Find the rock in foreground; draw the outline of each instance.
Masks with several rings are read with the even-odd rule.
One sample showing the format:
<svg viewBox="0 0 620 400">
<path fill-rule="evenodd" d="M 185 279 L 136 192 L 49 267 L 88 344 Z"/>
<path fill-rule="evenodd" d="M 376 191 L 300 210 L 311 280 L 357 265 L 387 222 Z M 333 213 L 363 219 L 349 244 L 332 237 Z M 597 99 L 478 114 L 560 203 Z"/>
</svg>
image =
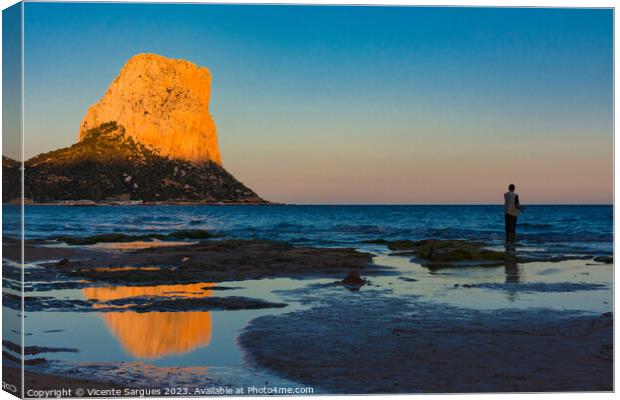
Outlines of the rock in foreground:
<svg viewBox="0 0 620 400">
<path fill-rule="evenodd" d="M 358 252 L 354 249 L 338 248 L 329 249 L 306 247 L 295 247 L 285 243 L 256 240 L 208 240 L 189 246 L 179 246 L 150 248 L 113 255 L 103 252 L 100 256 L 77 261 L 70 260 L 61 267 L 57 262 L 49 266 L 61 269 L 63 274 L 96 282 L 132 284 L 157 284 L 234 281 L 280 277 L 303 278 L 324 276 L 340 276 L 353 270 L 363 270 L 371 264 L 372 254 Z"/>
<path fill-rule="evenodd" d="M 403 240 L 386 242 L 389 249 L 394 251 L 404 252 L 414 255 L 416 258 L 421 260 L 423 265 L 432 267 L 456 265 L 463 262 L 469 262 L 492 265 L 499 265 L 509 262 L 516 262 L 517 258 L 516 254 L 512 252 L 492 250 L 485 248 L 485 243 L 460 240 L 423 239 L 425 240 L 415 241 Z"/>
<path fill-rule="evenodd" d="M 406 256 L 413 256 L 415 261 L 432 270 L 442 268 L 472 266 L 490 266 L 513 265 L 517 263 L 524 263 L 542 261 L 557 262 L 572 259 L 591 259 L 588 254 L 577 254 L 565 255 L 551 254 L 545 251 L 522 251 L 517 248 L 494 249 L 487 243 L 463 240 L 443 239 L 426 239 L 417 241 L 405 240 L 388 241 L 383 239 L 378 239 L 366 242 L 376 244 L 384 244 L 397 255 Z"/>
</svg>

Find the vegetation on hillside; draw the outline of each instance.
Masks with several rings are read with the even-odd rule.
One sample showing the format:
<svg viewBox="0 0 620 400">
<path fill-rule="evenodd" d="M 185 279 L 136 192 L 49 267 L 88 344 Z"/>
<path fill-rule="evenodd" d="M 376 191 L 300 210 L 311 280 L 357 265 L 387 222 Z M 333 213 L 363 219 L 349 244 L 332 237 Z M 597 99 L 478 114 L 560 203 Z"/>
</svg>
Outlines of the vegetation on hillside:
<svg viewBox="0 0 620 400">
<path fill-rule="evenodd" d="M 198 202 L 228 202 L 259 203 L 265 201 L 237 180 L 222 167 L 212 161 L 199 164 L 165 157 L 135 141 L 125 133 L 125 129 L 115 122 L 108 122 L 86 132 L 81 141 L 69 147 L 41 154 L 30 159 L 25 164 L 25 197 L 36 202 L 47 202 L 65 200 L 86 200 L 103 201 L 117 199 L 153 201 Z M 19 198 L 19 163 L 3 156 L 3 203 Z"/>
</svg>

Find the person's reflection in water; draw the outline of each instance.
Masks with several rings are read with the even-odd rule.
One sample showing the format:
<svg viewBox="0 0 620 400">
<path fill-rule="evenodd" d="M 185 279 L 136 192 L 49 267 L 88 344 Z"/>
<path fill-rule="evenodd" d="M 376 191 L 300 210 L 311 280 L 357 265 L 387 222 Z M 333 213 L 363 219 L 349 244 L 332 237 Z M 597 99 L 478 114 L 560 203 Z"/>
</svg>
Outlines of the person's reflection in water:
<svg viewBox="0 0 620 400">
<path fill-rule="evenodd" d="M 509 301 L 514 302 L 517 298 L 517 290 L 516 286 L 521 280 L 521 268 L 516 261 L 507 261 L 505 264 L 505 282 Z M 506 244 L 506 252 L 509 253 L 515 254 L 516 250 L 514 244 Z"/>
</svg>

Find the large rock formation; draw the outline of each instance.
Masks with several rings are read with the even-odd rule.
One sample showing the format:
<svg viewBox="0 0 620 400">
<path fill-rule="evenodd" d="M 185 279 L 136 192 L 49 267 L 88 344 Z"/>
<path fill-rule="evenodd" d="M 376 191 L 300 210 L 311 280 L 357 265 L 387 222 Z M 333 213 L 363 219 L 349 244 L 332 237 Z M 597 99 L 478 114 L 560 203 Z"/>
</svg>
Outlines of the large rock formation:
<svg viewBox="0 0 620 400">
<path fill-rule="evenodd" d="M 52 202 L 60 200 L 87 200 L 116 202 L 124 200 L 142 200 L 146 202 L 265 203 L 259 196 L 236 179 L 222 167 L 214 123 L 208 111 L 211 78 L 208 70 L 182 60 L 174 60 L 151 54 L 139 54 L 128 61 L 100 101 L 89 109 L 81 124 L 78 143 L 72 146 L 39 155 L 24 162 L 25 197 L 36 202 Z M 20 198 L 20 164 L 3 156 L 3 202 L 16 201 Z"/>
<path fill-rule="evenodd" d="M 80 126 L 79 140 L 83 140 L 88 131 L 110 121 L 115 121 L 119 126 L 123 126 L 127 135 L 163 156 L 197 163 L 212 161 L 221 165 L 221 157 L 218 147 L 216 129 L 214 122 L 209 112 L 210 89 L 211 77 L 209 70 L 184 60 L 176 60 L 153 54 L 138 54 L 128 61 L 114 80 L 101 100 L 89 108 Z"/>
</svg>

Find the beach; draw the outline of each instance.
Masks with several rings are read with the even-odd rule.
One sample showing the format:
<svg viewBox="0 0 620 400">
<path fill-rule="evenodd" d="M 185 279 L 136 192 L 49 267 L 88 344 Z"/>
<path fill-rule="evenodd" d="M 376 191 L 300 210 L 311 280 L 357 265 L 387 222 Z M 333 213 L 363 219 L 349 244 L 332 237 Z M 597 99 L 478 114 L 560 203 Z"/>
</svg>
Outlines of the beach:
<svg viewBox="0 0 620 400">
<path fill-rule="evenodd" d="M 160 389 L 183 388 L 183 393 L 157 393 L 161 395 L 197 395 L 216 387 L 247 390 L 251 387 L 310 388 L 314 394 L 503 392 L 514 391 L 613 391 L 613 262 L 610 206 L 534 207 L 522 221 L 521 237 L 515 247 L 502 246 L 501 215 L 494 206 L 297 206 L 231 207 L 192 206 L 170 207 L 26 207 L 25 278 L 25 340 L 27 388 L 45 389 L 76 388 Z M 10 236 L 19 207 L 4 206 L 5 235 L 3 239 L 3 303 L 5 319 L 19 314 L 20 242 Z M 5 372 L 15 375 L 21 331 L 4 332 L 3 353 Z"/>
</svg>

